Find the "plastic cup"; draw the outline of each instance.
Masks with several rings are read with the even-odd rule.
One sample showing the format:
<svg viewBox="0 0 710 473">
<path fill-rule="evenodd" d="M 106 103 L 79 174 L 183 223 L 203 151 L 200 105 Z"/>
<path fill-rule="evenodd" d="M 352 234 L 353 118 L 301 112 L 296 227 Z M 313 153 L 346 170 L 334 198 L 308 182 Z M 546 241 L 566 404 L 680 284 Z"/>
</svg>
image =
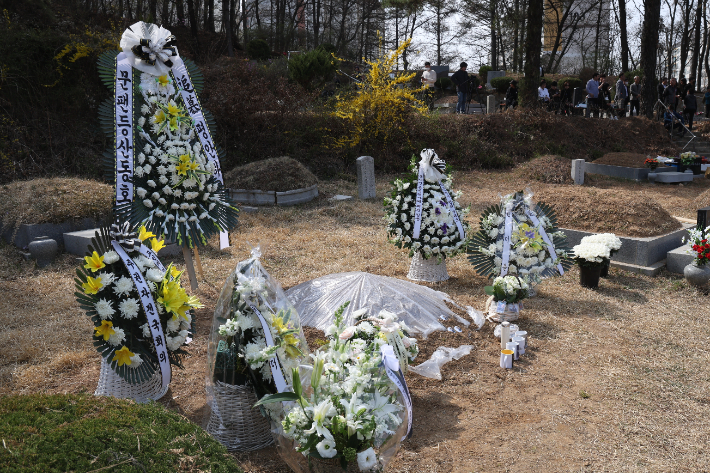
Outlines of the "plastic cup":
<svg viewBox="0 0 710 473">
<path fill-rule="evenodd" d="M 506 343 L 506 349 L 513 350 L 514 354 L 514 360 L 518 361 L 519 357 L 519 344 L 516 342 L 510 342 Z"/>
<path fill-rule="evenodd" d="M 502 350 L 501 349 L 500 367 L 507 369 L 512 369 L 514 353 L 513 350 L 506 349 Z"/>
<path fill-rule="evenodd" d="M 512 342 L 516 342 L 519 344 L 518 351 L 519 355 L 524 355 L 526 346 L 525 339 L 521 337 L 514 337 Z"/>
</svg>

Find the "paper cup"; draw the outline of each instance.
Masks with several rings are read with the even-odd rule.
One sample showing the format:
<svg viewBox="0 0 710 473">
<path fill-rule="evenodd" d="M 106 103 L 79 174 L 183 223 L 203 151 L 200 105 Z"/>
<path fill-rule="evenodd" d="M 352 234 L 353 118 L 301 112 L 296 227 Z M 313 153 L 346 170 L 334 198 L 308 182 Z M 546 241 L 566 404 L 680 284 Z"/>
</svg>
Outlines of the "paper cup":
<svg viewBox="0 0 710 473">
<path fill-rule="evenodd" d="M 513 342 L 517 342 L 519 344 L 518 351 L 519 355 L 524 355 L 526 346 L 525 339 L 521 337 L 515 337 L 514 339 L 513 337 Z"/>
<path fill-rule="evenodd" d="M 520 337 L 525 339 L 525 340 L 527 344 L 527 339 L 528 335 L 526 331 L 521 331 L 519 330 L 514 333 L 515 338 L 516 337 Z"/>
<path fill-rule="evenodd" d="M 519 348 L 518 350 L 519 344 L 516 342 L 508 342 L 506 345 L 506 349 L 512 350 L 514 353 L 514 357 L 513 357 L 516 362 L 519 358 Z"/>
<path fill-rule="evenodd" d="M 507 369 L 512 369 L 514 353 L 513 350 L 506 349 L 502 350 L 501 349 L 500 367 Z"/>
</svg>

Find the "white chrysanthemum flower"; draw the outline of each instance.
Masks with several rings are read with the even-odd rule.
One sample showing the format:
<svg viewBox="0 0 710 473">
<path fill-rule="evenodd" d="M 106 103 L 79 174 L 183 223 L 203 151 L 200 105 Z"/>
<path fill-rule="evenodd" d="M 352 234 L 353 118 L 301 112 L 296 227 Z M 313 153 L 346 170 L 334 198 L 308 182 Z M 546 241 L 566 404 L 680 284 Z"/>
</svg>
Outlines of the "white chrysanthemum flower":
<svg viewBox="0 0 710 473">
<path fill-rule="evenodd" d="M 147 194 L 147 190 L 141 187 L 138 187 L 136 191 L 136 195 L 137 194 L 139 198 L 144 199 Z"/>
<path fill-rule="evenodd" d="M 117 327 L 113 327 L 114 333 L 109 336 L 108 343 L 113 346 L 117 346 L 125 341 L 125 333 L 123 329 Z"/>
<path fill-rule="evenodd" d="M 142 363 L 143 361 L 139 354 L 135 353 L 131 358 L 130 356 L 131 365 L 130 363 L 130 368 L 135 369 L 139 367 Z"/>
<path fill-rule="evenodd" d="M 182 195 L 182 191 L 179 189 L 175 189 L 174 188 L 173 193 L 174 196 L 179 198 Z"/>
<path fill-rule="evenodd" d="M 118 255 L 115 251 L 111 250 L 104 253 L 104 263 L 108 265 L 108 264 L 112 264 L 118 261 L 119 260 L 119 256 Z"/>
<path fill-rule="evenodd" d="M 135 176 L 139 177 L 139 178 L 143 177 L 144 173 L 144 170 L 142 166 L 137 166 L 134 168 L 134 172 Z"/>
<path fill-rule="evenodd" d="M 96 310 L 99 316 L 102 320 L 111 319 L 115 311 L 112 306 L 111 301 L 105 299 L 101 299 L 96 303 L 94 305 Z"/>
<path fill-rule="evenodd" d="M 156 186 L 156 185 L 155 181 L 151 180 L 148 180 L 147 183 L 150 187 L 155 188 Z"/>
<path fill-rule="evenodd" d="M 149 174 L 151 172 L 152 168 L 153 167 L 149 164 L 145 164 L 143 167 L 144 172 L 145 174 Z M 151 186 L 154 187 L 156 186 Z"/>
<path fill-rule="evenodd" d="M 119 309 L 123 317 L 129 320 L 135 318 L 138 314 L 140 308 L 139 301 L 134 298 L 129 298 L 122 301 L 119 305 Z"/>
<path fill-rule="evenodd" d="M 174 316 L 169 319 L 168 320 L 166 325 L 167 329 L 167 331 L 171 333 L 179 331 L 180 325 L 180 320 Z M 232 336 L 236 333 L 232 333 L 230 335 Z"/>
<path fill-rule="evenodd" d="M 134 287 L 133 282 L 130 278 L 123 276 L 115 282 L 114 288 L 114 292 L 118 295 L 126 295 L 132 291 Z"/>
<path fill-rule="evenodd" d="M 167 184 L 168 182 L 168 180 L 166 176 L 160 176 L 159 179 L 158 179 L 161 184 Z"/>
<path fill-rule="evenodd" d="M 164 206 L 167 205 L 167 201 L 163 198 L 162 197 L 158 199 L 158 202 L 159 204 Z M 157 216 L 157 211 L 156 214 Z"/>
<path fill-rule="evenodd" d="M 97 275 L 97 277 L 101 279 L 102 286 L 99 290 L 99 291 L 106 287 L 107 287 L 113 283 L 115 279 L 115 275 L 112 273 L 106 272 L 102 272 Z M 106 263 L 105 257 L 104 259 L 104 263 Z"/>
<path fill-rule="evenodd" d="M 163 272 L 157 269 L 153 268 L 154 269 L 149 269 L 146 273 L 146 278 L 151 281 L 158 283 L 163 281 Z"/>
<path fill-rule="evenodd" d="M 180 346 L 184 343 L 184 339 L 182 337 L 178 336 L 174 337 L 170 337 L 166 336 L 165 338 L 166 340 L 166 344 L 167 348 L 171 351 L 175 351 L 180 348 Z"/>
<path fill-rule="evenodd" d="M 146 199 L 142 201 L 145 207 L 152 208 L 153 206 L 152 200 Z"/>
</svg>

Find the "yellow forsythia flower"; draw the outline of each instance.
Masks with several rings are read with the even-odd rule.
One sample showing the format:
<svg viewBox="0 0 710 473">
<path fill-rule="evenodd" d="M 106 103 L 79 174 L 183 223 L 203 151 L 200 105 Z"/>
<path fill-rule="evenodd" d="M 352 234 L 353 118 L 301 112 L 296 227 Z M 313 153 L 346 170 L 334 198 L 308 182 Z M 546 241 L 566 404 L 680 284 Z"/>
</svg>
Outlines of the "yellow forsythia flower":
<svg viewBox="0 0 710 473">
<path fill-rule="evenodd" d="M 83 268 L 90 269 L 93 273 L 105 267 L 106 266 L 103 261 L 105 256 L 98 254 L 95 250 L 92 255 L 84 257 L 86 263 Z"/>
<path fill-rule="evenodd" d="M 124 364 L 131 365 L 131 357 L 135 355 L 124 345 L 121 349 L 114 352 L 115 354 L 112 361 L 118 361 L 118 366 L 122 366 Z"/>
</svg>

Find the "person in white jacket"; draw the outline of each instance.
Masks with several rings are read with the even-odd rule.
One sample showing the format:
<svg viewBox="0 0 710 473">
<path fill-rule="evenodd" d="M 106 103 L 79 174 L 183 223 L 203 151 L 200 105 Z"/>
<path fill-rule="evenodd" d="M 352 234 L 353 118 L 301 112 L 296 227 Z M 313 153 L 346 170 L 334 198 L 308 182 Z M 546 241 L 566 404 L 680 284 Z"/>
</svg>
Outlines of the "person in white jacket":
<svg viewBox="0 0 710 473">
<path fill-rule="evenodd" d="M 424 65 L 424 70 L 422 74 L 421 79 L 422 85 L 426 87 L 426 90 L 424 96 L 430 110 L 433 109 L 434 95 L 434 89 L 437 78 L 437 73 L 431 68 L 431 64 L 427 61 Z"/>
<path fill-rule="evenodd" d="M 546 104 L 548 104 L 550 100 L 549 90 L 547 89 L 545 80 L 542 80 L 538 89 L 538 99 Z"/>
</svg>

